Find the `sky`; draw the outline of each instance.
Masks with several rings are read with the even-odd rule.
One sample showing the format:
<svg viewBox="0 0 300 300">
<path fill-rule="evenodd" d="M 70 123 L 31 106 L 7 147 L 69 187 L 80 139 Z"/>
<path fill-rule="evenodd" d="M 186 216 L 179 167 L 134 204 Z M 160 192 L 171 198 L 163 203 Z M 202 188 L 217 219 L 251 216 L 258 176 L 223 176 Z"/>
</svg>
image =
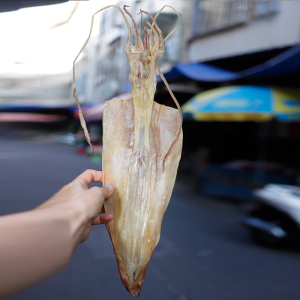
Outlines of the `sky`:
<svg viewBox="0 0 300 300">
<path fill-rule="evenodd" d="M 57 24 L 66 21 L 70 15 L 76 3 L 75 0 L 60 4 L 20 9 L 16 11 L 0 13 L 0 39 L 1 43 L 0 52 L 0 74 L 16 73 L 19 74 L 51 74 L 69 72 L 72 68 L 72 63 L 88 36 L 92 14 L 103 7 L 111 4 L 115 1 L 103 1 L 92 0 L 88 1 L 79 1 L 79 6 L 68 24 L 53 28 Z M 92 34 L 96 34 L 99 28 L 95 27 Z"/>
</svg>

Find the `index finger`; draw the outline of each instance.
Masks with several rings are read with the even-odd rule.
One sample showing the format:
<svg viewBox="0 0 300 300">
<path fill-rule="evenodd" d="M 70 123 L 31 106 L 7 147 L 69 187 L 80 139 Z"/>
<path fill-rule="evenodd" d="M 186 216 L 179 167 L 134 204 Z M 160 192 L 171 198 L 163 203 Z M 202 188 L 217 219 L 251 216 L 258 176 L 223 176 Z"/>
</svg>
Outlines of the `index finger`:
<svg viewBox="0 0 300 300">
<path fill-rule="evenodd" d="M 103 180 L 103 172 L 101 171 L 99 171 L 88 169 L 78 176 L 73 182 L 78 182 L 82 184 L 85 188 L 88 188 L 92 181 L 98 181 L 102 182 Z"/>
</svg>

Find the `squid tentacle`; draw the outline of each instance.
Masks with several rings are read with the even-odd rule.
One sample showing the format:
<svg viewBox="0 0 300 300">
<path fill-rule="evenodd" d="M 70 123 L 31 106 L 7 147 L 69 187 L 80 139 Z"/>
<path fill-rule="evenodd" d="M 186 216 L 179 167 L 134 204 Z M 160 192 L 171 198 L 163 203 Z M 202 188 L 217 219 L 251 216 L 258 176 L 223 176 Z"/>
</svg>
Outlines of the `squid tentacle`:
<svg viewBox="0 0 300 300">
<path fill-rule="evenodd" d="M 79 117 L 82 128 L 83 128 L 86 139 L 89 145 L 94 149 L 91 143 L 90 137 L 87 128 L 86 123 L 84 119 L 81 107 L 78 99 L 76 93 L 76 87 L 75 80 L 76 76 L 75 71 L 75 64 L 79 56 L 82 52 L 88 43 L 91 36 L 94 20 L 94 16 L 98 13 L 109 8 L 110 8 L 114 7 L 118 9 L 122 15 L 126 23 L 128 30 L 128 35 L 127 39 L 126 44 L 130 43 L 131 37 L 131 32 L 130 25 L 123 11 L 118 6 L 114 5 L 111 5 L 104 7 L 93 14 L 91 20 L 91 24 L 89 34 L 87 39 L 73 62 L 73 78 L 72 82 L 73 90 L 73 97 L 75 98 L 78 108 L 79 113 Z"/>
<path fill-rule="evenodd" d="M 178 109 L 178 110 L 180 117 L 181 123 L 178 130 L 176 135 L 172 143 L 163 160 L 163 171 L 164 169 L 165 162 L 171 151 L 171 150 L 178 139 L 180 135 L 183 121 L 183 118 L 180 106 L 176 98 L 170 88 L 169 85 L 166 80 L 159 68 L 159 67 L 156 60 L 156 64 L 157 70 L 159 74 L 166 86 L 170 94 Z"/>
<path fill-rule="evenodd" d="M 177 133 L 172 143 L 163 160 L 163 170 L 164 168 L 165 162 L 171 151 L 171 150 L 178 139 L 180 135 L 183 121 L 183 118 L 180 106 L 176 98 L 170 88 L 168 83 L 159 68 L 157 61 L 156 60 L 156 64 L 157 70 L 159 74 L 167 88 L 170 94 L 178 109 L 180 115 L 181 123 L 181 124 L 178 129 Z M 176 25 L 167 36 L 163 40 L 164 43 L 174 32 L 179 25 L 180 21 L 180 16 L 178 12 L 171 6 L 167 5 L 164 5 L 155 16 L 153 20 L 152 27 L 155 26 L 157 18 L 164 8 L 168 7 L 170 8 L 177 14 L 178 18 L 178 22 Z"/>
<path fill-rule="evenodd" d="M 164 37 L 164 42 L 172 35 L 179 25 L 180 23 L 180 19 L 181 19 L 179 14 L 172 6 L 166 5 L 162 7 L 155 16 L 154 19 L 155 21 L 159 15 L 164 9 L 164 8 L 168 7 L 172 9 L 177 15 L 178 17 L 178 21 L 176 25 L 166 37 L 165 39 Z"/>
<path fill-rule="evenodd" d="M 148 49 L 149 45 L 148 47 L 148 34 L 146 30 L 148 28 L 144 27 L 145 32 L 144 41 L 144 48 L 147 49 Z"/>
<path fill-rule="evenodd" d="M 151 31 L 153 31 L 155 39 L 153 47 L 150 47 L 153 49 L 149 49 L 149 50 L 152 56 L 153 53 L 159 49 L 159 37 L 157 31 L 153 28 L 151 28 Z M 145 21 L 146 24 L 150 27 L 151 27 L 151 24 L 147 21 Z"/>
<path fill-rule="evenodd" d="M 127 7 L 131 7 L 129 6 L 125 5 L 124 4 L 123 9 L 126 13 L 127 14 L 128 14 L 132 21 L 133 25 L 133 31 L 135 42 L 135 47 L 138 47 L 138 33 L 136 24 L 131 14 L 126 8 Z"/>
<path fill-rule="evenodd" d="M 142 23 L 143 19 L 142 15 L 142 11 L 140 9 L 141 19 L 139 29 L 139 38 L 142 39 Z"/>
<path fill-rule="evenodd" d="M 144 11 L 141 11 L 150 17 L 152 19 L 153 23 L 151 26 L 151 29 L 154 23 L 154 27 L 156 31 L 157 31 L 160 38 L 160 50 L 163 51 L 164 51 L 164 39 L 162 35 L 162 33 L 156 22 L 156 19 L 154 19 L 153 15 L 148 12 Z"/>
</svg>

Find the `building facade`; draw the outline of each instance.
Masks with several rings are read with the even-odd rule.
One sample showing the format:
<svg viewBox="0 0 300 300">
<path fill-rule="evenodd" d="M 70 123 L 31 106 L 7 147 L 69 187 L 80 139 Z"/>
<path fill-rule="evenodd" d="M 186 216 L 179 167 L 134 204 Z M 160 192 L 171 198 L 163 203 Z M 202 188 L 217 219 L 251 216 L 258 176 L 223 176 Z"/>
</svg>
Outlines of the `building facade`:
<svg viewBox="0 0 300 300">
<path fill-rule="evenodd" d="M 300 42 L 300 1 L 251 1 L 247 0 L 241 1 L 216 1 L 200 1 L 194 3 L 190 37 L 187 44 L 188 50 L 188 61 L 204 61 L 268 50 L 296 45 Z"/>
<path fill-rule="evenodd" d="M 279 48 L 292 46 L 300 43 L 300 1 L 252 1 L 248 0 L 224 1 L 145 1 L 131 1 L 129 9 L 139 27 L 140 21 L 139 9 L 147 11 L 154 15 L 165 5 L 171 5 L 177 10 L 181 18 L 180 25 L 165 44 L 165 54 L 158 61 L 162 73 L 168 72 L 175 63 L 196 62 L 201 62 Z M 90 40 L 76 64 L 76 83 L 78 99 L 82 104 L 103 102 L 115 96 L 131 91 L 131 86 L 129 80 L 130 69 L 124 48 L 128 34 L 126 25 L 122 16 L 116 9 L 112 8 L 99 13 L 95 16 L 93 30 Z M 46 94 L 54 101 L 58 99 L 57 103 L 66 106 L 75 104 L 72 94 L 72 72 L 66 74 L 43 76 L 25 76 L 3 75 L 0 79 L 1 88 L 0 92 L 1 104 L 13 101 L 17 102 L 21 99 L 33 98 L 31 102 L 40 101 Z M 165 37 L 176 25 L 178 18 L 172 9 L 167 6 L 156 20 Z M 129 2 L 119 1 L 102 1 L 101 6 L 115 4 L 121 7 Z M 100 9 L 98 1 L 91 1 L 93 8 Z M 84 7 L 83 2 L 78 5 L 76 14 Z M 84 19 L 85 24 L 90 22 Z"/>
<path fill-rule="evenodd" d="M 94 27 L 98 28 L 98 33 L 91 36 L 89 43 L 83 53 L 83 55 L 78 63 L 80 70 L 77 74 L 77 86 L 82 86 L 83 93 L 81 96 L 79 90 L 79 99 L 82 103 L 93 102 L 101 102 L 109 99 L 116 95 L 125 93 L 131 91 L 131 87 L 129 79 L 130 68 L 125 51 L 125 45 L 128 34 L 127 27 L 121 14 L 112 8 L 100 13 L 94 23 Z M 186 45 L 188 36 L 187 32 L 190 28 L 190 15 L 192 11 L 193 3 L 189 1 L 136 1 L 131 3 L 128 9 L 134 18 L 138 28 L 140 23 L 140 9 L 147 11 L 154 15 L 165 5 L 171 5 L 177 10 L 181 17 L 181 22 L 176 30 L 165 43 L 165 55 L 159 59 L 159 64 L 162 72 L 168 71 L 174 63 L 182 62 L 186 56 Z M 158 25 L 161 29 L 164 37 L 175 27 L 178 21 L 178 17 L 172 9 L 167 7 L 161 13 L 157 20 Z M 127 2 L 116 1 L 115 4 L 122 8 Z M 132 23 L 128 16 L 130 24 Z"/>
</svg>

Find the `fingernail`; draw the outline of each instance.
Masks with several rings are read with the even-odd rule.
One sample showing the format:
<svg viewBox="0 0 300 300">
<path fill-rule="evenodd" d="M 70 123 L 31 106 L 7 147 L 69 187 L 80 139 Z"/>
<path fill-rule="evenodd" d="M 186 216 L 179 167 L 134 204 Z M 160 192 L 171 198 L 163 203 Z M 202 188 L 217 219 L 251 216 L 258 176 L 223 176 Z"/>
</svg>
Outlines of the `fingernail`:
<svg viewBox="0 0 300 300">
<path fill-rule="evenodd" d="M 114 188 L 112 185 L 106 185 L 105 188 L 106 188 L 111 192 L 113 192 Z"/>
</svg>

